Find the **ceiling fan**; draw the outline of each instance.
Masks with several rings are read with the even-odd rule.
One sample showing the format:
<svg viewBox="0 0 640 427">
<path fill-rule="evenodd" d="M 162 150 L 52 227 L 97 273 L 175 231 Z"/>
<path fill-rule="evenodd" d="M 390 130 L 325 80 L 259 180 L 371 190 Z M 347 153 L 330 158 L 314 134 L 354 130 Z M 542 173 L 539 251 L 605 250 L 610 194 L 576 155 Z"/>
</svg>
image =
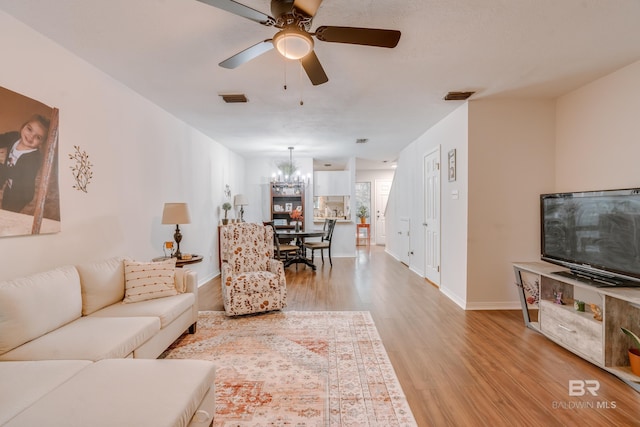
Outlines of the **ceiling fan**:
<svg viewBox="0 0 640 427">
<path fill-rule="evenodd" d="M 314 32 L 310 32 L 311 24 L 322 0 L 271 0 L 271 12 L 275 18 L 232 0 L 197 0 L 199 1 L 261 24 L 279 29 L 272 39 L 262 41 L 242 51 L 219 63 L 221 67 L 233 69 L 269 51 L 275 47 L 281 55 L 288 59 L 299 60 L 313 85 L 319 85 L 327 82 L 328 78 L 313 49 L 314 44 L 312 36 L 321 41 L 392 48 L 396 46 L 401 36 L 400 31 L 392 30 L 334 26 L 320 26 Z"/>
</svg>

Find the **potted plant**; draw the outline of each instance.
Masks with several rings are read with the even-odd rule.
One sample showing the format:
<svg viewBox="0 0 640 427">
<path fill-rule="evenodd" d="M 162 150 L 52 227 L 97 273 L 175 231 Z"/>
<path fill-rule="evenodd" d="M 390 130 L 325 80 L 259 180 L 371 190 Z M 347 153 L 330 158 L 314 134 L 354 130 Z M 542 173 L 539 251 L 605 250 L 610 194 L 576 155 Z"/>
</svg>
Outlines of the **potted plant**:
<svg viewBox="0 0 640 427">
<path fill-rule="evenodd" d="M 370 217 L 369 216 L 368 209 L 365 205 L 361 205 L 358 210 L 357 213 L 357 217 L 359 217 L 362 224 L 365 224 L 366 222 L 366 218 Z"/>
<path fill-rule="evenodd" d="M 222 208 L 224 211 L 224 217 L 222 220 L 223 225 L 227 225 L 228 221 L 228 212 L 232 207 L 231 203 L 227 202 L 226 202 L 222 204 Z"/>
<path fill-rule="evenodd" d="M 640 338 L 634 333 L 630 330 L 623 327 L 620 329 L 627 335 L 632 338 L 632 342 L 634 347 L 629 348 L 628 353 L 632 372 L 636 375 L 640 377 Z"/>
</svg>

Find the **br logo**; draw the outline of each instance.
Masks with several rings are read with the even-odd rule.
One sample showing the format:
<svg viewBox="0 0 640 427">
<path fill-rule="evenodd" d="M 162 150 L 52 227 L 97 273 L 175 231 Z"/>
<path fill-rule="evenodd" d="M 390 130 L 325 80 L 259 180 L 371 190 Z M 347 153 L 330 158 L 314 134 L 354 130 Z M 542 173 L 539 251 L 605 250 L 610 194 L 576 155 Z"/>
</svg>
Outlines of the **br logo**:
<svg viewBox="0 0 640 427">
<path fill-rule="evenodd" d="M 587 393 L 589 393 L 593 396 L 597 396 L 597 392 L 600 387 L 599 381 L 595 380 L 569 380 L 569 396 L 583 396 Z"/>
</svg>

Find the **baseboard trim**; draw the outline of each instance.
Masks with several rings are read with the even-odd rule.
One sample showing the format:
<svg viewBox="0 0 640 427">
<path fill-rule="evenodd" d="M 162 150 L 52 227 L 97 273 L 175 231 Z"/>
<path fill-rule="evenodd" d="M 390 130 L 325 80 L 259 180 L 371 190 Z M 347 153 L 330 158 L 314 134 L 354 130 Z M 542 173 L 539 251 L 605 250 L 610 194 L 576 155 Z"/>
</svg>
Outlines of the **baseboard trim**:
<svg viewBox="0 0 640 427">
<path fill-rule="evenodd" d="M 467 310 L 519 310 L 522 308 L 519 301 L 508 301 L 502 302 L 498 301 L 496 302 L 475 302 L 467 303 Z"/>
</svg>

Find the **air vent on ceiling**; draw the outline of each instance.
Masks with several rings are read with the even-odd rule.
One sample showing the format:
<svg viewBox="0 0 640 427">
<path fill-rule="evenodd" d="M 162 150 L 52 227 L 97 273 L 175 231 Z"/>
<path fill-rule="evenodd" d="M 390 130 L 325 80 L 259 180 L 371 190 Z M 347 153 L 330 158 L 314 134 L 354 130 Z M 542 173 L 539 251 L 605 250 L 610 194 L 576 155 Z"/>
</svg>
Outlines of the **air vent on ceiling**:
<svg viewBox="0 0 640 427">
<path fill-rule="evenodd" d="M 468 99 L 469 97 L 475 93 L 476 92 L 449 92 L 444 98 L 444 100 L 449 101 L 460 101 Z"/>
<path fill-rule="evenodd" d="M 357 140 L 356 138 L 356 143 L 359 144 L 364 144 L 368 142 L 368 138 L 358 138 Z"/>
<path fill-rule="evenodd" d="M 243 94 L 222 94 L 224 95 L 220 95 L 225 102 L 228 103 L 246 103 L 247 99 L 245 95 Z"/>
</svg>

